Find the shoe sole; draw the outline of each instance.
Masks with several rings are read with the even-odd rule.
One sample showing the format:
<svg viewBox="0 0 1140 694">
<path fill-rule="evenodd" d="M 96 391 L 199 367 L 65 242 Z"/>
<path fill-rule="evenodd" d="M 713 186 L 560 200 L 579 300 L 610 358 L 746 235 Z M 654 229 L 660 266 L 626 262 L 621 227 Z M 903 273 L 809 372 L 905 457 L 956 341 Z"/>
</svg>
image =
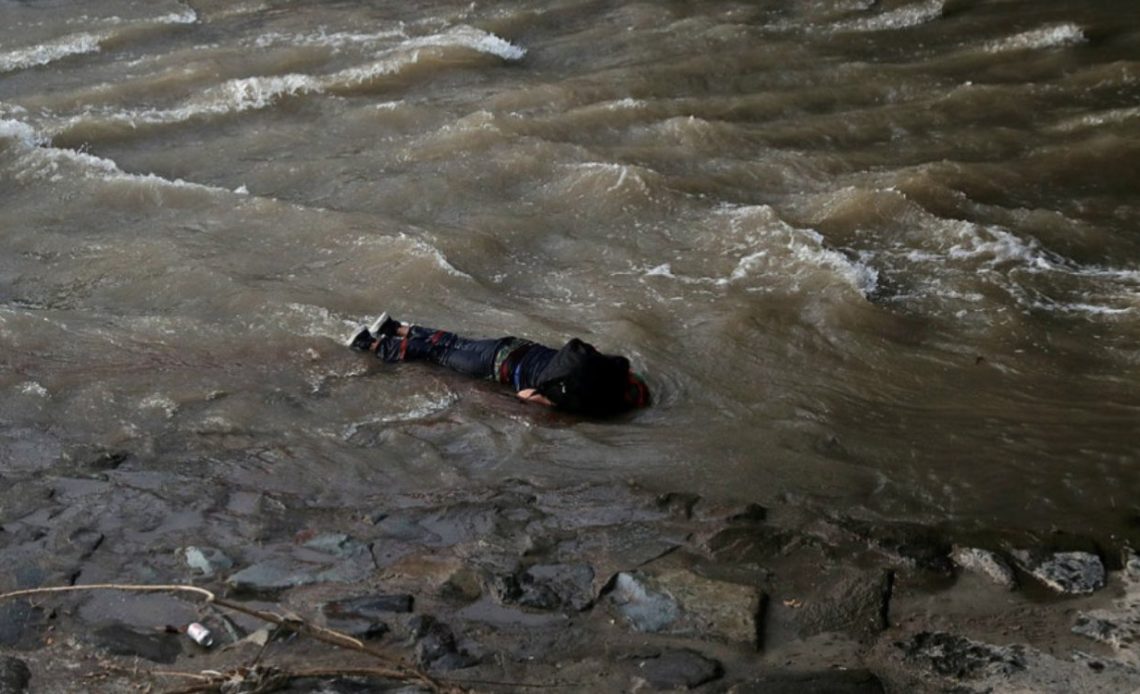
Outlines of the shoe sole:
<svg viewBox="0 0 1140 694">
<path fill-rule="evenodd" d="M 345 340 L 343 344 L 347 347 L 353 347 L 354 344 L 359 336 L 365 332 L 366 328 L 358 328 Z"/>
<path fill-rule="evenodd" d="M 374 336 L 379 336 L 380 327 L 389 319 L 389 314 L 386 312 L 382 312 L 382 314 L 372 323 L 368 327 L 369 332 Z"/>
</svg>

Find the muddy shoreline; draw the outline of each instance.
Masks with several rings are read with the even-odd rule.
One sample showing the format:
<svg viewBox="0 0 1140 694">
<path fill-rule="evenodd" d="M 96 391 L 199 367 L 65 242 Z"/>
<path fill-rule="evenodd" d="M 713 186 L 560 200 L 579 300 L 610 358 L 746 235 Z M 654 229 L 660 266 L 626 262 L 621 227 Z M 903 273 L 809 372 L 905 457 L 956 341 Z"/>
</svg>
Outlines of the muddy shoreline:
<svg viewBox="0 0 1140 694">
<path fill-rule="evenodd" d="M 804 501 L 741 498 L 735 502 L 713 501 L 685 491 L 654 492 L 631 483 L 549 488 L 530 480 L 506 479 L 491 487 L 412 494 L 380 490 L 358 505 L 321 502 L 274 483 L 274 457 L 263 450 L 217 450 L 210 457 L 169 458 L 123 450 L 59 449 L 45 436 L 10 437 L 0 500 L 0 559 L 5 567 L 0 592 L 47 586 L 105 583 L 198 585 L 253 608 L 287 614 L 352 636 L 445 682 L 476 691 L 659 691 L 690 688 L 699 691 L 1126 691 L 1140 686 L 1140 663 L 1133 641 L 1140 633 L 1140 563 L 1132 552 L 1138 536 L 1091 538 L 1050 530 L 943 527 L 843 515 Z M 142 685 L 175 692 L 204 682 L 154 671 L 243 673 L 252 692 L 255 678 L 274 671 L 280 679 L 264 691 L 415 691 L 423 685 L 359 673 L 377 663 L 366 655 L 287 633 L 267 634 L 264 622 L 178 595 L 99 591 L 0 600 L 0 692 L 135 691 Z M 208 626 L 215 643 L 199 647 L 182 630 L 192 621 Z M 262 460 L 260 480 L 237 461 Z M 326 675 L 289 680 L 280 673 L 304 670 Z M 239 670 L 254 663 L 273 670 Z"/>
</svg>

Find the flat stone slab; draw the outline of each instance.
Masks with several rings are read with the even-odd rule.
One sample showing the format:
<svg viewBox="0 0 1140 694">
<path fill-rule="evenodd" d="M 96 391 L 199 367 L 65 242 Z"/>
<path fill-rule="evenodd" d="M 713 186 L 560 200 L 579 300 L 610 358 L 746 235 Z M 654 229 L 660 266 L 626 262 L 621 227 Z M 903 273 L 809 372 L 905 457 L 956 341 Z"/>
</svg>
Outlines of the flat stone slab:
<svg viewBox="0 0 1140 694">
<path fill-rule="evenodd" d="M 274 559 L 252 565 L 232 574 L 224 582 L 237 592 L 258 595 L 272 595 L 291 588 L 318 583 L 347 583 L 364 579 L 373 571 L 374 565 L 368 555 L 358 555 L 352 558 L 344 560 L 330 567 L 316 567 L 298 562 L 293 562 L 283 559 Z"/>
<path fill-rule="evenodd" d="M 651 573 L 639 571 L 618 573 L 607 596 L 615 609 L 636 631 L 717 638 L 725 641 L 746 643 L 756 648 L 759 641 L 759 621 L 764 599 L 763 593 L 755 587 L 707 579 L 685 570 L 667 570 Z"/>
<path fill-rule="evenodd" d="M 656 691 L 667 691 L 680 689 L 689 690 L 718 679 L 723 676 L 724 670 L 720 662 L 690 649 L 664 650 L 656 655 L 639 660 L 636 676 L 649 684 Z"/>
<path fill-rule="evenodd" d="M 824 589 L 821 593 L 805 596 L 803 606 L 792 611 L 791 620 L 802 637 L 829 632 L 842 632 L 851 634 L 859 638 L 871 638 L 888 627 L 888 613 L 893 587 L 893 574 L 886 570 L 872 570 L 862 571 L 851 569 L 829 576 L 824 582 Z"/>
</svg>

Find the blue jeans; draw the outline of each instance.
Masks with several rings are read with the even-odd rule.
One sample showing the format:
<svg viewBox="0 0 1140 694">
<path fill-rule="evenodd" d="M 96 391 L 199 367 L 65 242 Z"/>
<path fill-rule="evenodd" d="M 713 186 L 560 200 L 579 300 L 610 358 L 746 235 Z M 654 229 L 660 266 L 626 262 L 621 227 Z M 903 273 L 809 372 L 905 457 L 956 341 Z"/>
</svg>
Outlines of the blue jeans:
<svg viewBox="0 0 1140 694">
<path fill-rule="evenodd" d="M 381 340 L 376 352 L 377 356 L 386 362 L 415 361 L 421 360 L 437 364 L 466 375 L 495 380 L 495 358 L 500 348 L 513 338 L 508 337 L 476 340 L 462 337 L 453 333 L 420 326 L 411 326 L 406 338 L 391 337 Z"/>
</svg>

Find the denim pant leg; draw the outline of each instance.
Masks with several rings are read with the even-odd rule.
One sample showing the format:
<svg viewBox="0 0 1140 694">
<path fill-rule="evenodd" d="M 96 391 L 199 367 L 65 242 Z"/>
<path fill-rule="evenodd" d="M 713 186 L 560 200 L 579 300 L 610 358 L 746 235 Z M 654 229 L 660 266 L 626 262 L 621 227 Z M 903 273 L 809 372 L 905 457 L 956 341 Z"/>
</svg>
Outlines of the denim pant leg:
<svg viewBox="0 0 1140 694">
<path fill-rule="evenodd" d="M 382 340 L 377 351 L 377 356 L 387 362 L 424 360 L 443 366 L 460 373 L 481 378 L 494 378 L 494 357 L 505 338 L 475 340 L 462 337 L 453 333 L 420 326 L 411 326 L 407 337 L 401 339 L 389 338 Z"/>
</svg>

